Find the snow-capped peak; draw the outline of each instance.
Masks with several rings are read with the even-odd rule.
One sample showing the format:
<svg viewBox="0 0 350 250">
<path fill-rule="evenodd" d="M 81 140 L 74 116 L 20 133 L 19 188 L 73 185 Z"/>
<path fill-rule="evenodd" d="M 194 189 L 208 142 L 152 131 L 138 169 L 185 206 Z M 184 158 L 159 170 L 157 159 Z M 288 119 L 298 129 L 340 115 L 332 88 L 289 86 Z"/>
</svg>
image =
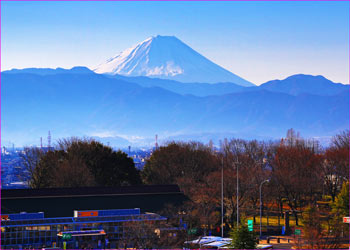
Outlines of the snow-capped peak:
<svg viewBox="0 0 350 250">
<path fill-rule="evenodd" d="M 128 76 L 143 76 L 175 80 L 183 82 L 204 82 L 208 83 L 227 82 L 233 82 L 240 85 L 247 86 L 252 86 L 253 84 L 228 71 L 209 60 L 192 49 L 174 36 L 161 36 L 159 35 L 147 38 L 147 39 L 109 59 L 104 63 L 98 66 L 93 70 L 97 73 L 114 75 L 117 74 Z"/>
</svg>

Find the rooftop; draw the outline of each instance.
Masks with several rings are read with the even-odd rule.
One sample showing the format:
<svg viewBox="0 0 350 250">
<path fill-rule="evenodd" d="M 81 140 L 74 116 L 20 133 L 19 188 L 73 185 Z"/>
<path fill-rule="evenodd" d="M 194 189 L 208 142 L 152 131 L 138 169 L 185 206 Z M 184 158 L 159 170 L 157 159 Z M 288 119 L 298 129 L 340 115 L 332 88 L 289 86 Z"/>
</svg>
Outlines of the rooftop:
<svg viewBox="0 0 350 250">
<path fill-rule="evenodd" d="M 177 185 L 141 185 L 139 186 L 132 186 L 110 187 L 90 187 L 68 188 L 54 188 L 32 189 L 7 189 L 1 190 L 1 199 L 4 200 L 8 199 L 25 198 L 37 198 L 60 197 L 88 196 L 111 195 L 131 195 L 142 194 L 140 195 L 149 194 L 165 194 L 182 193 Z"/>
</svg>

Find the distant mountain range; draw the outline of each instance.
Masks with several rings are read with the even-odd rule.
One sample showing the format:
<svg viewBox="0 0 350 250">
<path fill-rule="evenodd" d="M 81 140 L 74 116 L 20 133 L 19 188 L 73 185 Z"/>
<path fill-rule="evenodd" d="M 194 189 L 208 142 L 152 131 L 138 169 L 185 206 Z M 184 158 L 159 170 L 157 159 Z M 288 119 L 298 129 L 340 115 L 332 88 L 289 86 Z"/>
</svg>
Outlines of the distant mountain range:
<svg viewBox="0 0 350 250">
<path fill-rule="evenodd" d="M 194 83 L 184 83 L 173 80 L 155 78 L 151 78 L 143 76 L 133 77 L 122 76 L 122 75 L 106 76 L 110 78 L 135 83 L 143 87 L 159 87 L 183 95 L 207 96 L 212 95 L 222 95 L 232 93 L 262 90 L 266 90 L 293 95 L 305 94 L 310 94 L 326 96 L 338 94 L 349 89 L 349 85 L 345 85 L 340 83 L 335 83 L 320 75 L 316 76 L 301 74 L 296 74 L 281 80 L 275 80 L 269 81 L 258 86 L 245 87 L 231 82 L 220 82 L 213 84 L 196 82 Z M 14 74 L 29 74 L 44 75 L 67 74 L 93 74 L 95 73 L 86 67 L 78 66 L 71 69 L 65 69 L 59 68 L 55 69 L 45 68 L 37 68 L 15 69 L 4 71 L 1 73 Z"/>
<path fill-rule="evenodd" d="M 302 136 L 311 137 L 331 136 L 349 127 L 349 85 L 336 84 L 321 76 L 295 75 L 282 80 L 274 80 L 258 86 L 244 87 L 230 82 L 213 84 L 205 83 L 184 83 L 170 80 L 141 77 L 112 76 L 97 74 L 84 67 L 76 67 L 70 70 L 58 69 L 30 69 L 5 71 L 1 73 L 1 132 L 2 142 L 13 142 L 17 145 L 30 144 L 39 144 L 40 137 L 45 137 L 49 129 L 55 138 L 71 136 L 94 136 L 114 144 L 136 144 L 149 143 L 156 133 L 164 141 L 168 139 L 212 138 L 216 139 L 233 136 L 247 138 L 264 138 L 268 139 L 279 138 L 285 135 L 287 129 L 292 128 L 300 132 Z"/>
<path fill-rule="evenodd" d="M 287 78 L 283 80 L 277 80 L 269 81 L 259 86 L 259 88 L 271 91 L 285 93 L 292 95 L 298 95 L 306 93 L 317 95 L 323 95 L 328 96 L 338 94 L 344 91 L 349 91 L 349 85 L 344 85 L 340 83 L 335 83 L 331 81 L 320 75 L 316 76 L 300 74 L 298 75 L 294 75 Z"/>
<path fill-rule="evenodd" d="M 232 82 L 242 86 L 253 86 L 255 85 L 212 62 L 194 50 L 174 36 L 158 36 L 151 37 L 136 45 L 107 60 L 106 62 L 99 65 L 93 70 L 97 73 L 113 75 L 136 76 L 145 76 L 153 78 L 157 78 L 174 80 L 182 82 L 203 82 L 207 83 L 228 82 Z"/>
<path fill-rule="evenodd" d="M 45 68 L 33 68 L 17 69 L 13 69 L 1 72 L 3 73 L 12 74 L 21 74 L 25 73 L 27 74 L 46 75 L 66 74 L 93 74 L 94 72 L 89 69 L 85 67 L 79 66 L 70 69 L 56 68 L 57 69 Z"/>
</svg>

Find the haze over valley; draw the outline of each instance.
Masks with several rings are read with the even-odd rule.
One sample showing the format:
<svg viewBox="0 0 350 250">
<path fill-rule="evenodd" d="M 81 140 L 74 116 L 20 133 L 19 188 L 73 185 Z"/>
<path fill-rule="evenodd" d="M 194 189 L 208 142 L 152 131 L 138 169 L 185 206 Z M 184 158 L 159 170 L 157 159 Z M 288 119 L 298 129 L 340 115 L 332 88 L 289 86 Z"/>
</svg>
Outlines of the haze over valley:
<svg viewBox="0 0 350 250">
<path fill-rule="evenodd" d="M 71 136 L 84 136 L 95 137 L 116 147 L 139 146 L 153 146 L 156 133 L 162 142 L 173 140 L 198 140 L 206 143 L 211 139 L 217 144 L 225 137 L 234 137 L 252 139 L 273 140 L 283 137 L 289 128 L 293 128 L 307 138 L 327 138 L 349 127 L 349 85 L 333 82 L 322 76 L 299 74 L 290 76 L 285 79 L 273 80 L 257 86 L 223 68 L 201 55 L 174 36 L 158 36 L 152 37 L 121 53 L 93 69 L 79 66 L 71 69 L 29 68 L 3 71 L 1 89 L 2 96 L 1 119 L 3 144 L 30 145 L 38 145 L 41 137 L 45 137 L 49 129 L 56 139 Z"/>
</svg>

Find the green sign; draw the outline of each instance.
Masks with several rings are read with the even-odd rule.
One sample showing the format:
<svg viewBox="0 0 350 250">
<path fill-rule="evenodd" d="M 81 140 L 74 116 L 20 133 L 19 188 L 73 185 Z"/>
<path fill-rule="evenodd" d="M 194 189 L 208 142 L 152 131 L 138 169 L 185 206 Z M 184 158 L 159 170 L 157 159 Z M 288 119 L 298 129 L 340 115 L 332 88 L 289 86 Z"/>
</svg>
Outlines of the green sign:
<svg viewBox="0 0 350 250">
<path fill-rule="evenodd" d="M 188 234 L 196 234 L 197 232 L 197 228 L 193 228 L 188 230 Z"/>
<path fill-rule="evenodd" d="M 72 237 L 72 235 L 70 234 L 63 234 L 62 237 L 63 240 L 70 240 Z"/>
<path fill-rule="evenodd" d="M 247 220 L 248 227 L 248 231 L 253 231 L 253 220 Z"/>
<path fill-rule="evenodd" d="M 301 230 L 299 229 L 295 229 L 295 230 L 294 234 L 297 235 L 301 235 Z"/>
</svg>

